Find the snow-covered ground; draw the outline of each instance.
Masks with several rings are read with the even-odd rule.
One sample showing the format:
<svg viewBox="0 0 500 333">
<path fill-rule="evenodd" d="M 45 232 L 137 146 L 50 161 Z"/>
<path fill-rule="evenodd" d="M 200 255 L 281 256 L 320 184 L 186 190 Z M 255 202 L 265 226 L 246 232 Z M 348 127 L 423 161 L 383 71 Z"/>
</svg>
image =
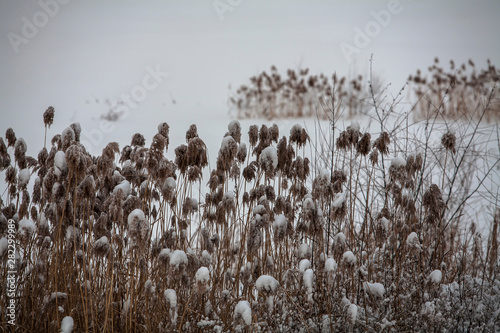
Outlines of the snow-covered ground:
<svg viewBox="0 0 500 333">
<path fill-rule="evenodd" d="M 54 123 L 48 132 L 49 139 L 73 122 L 80 122 L 82 129 L 82 140 L 91 153 L 98 154 L 109 141 L 117 141 L 122 148 L 136 132 L 144 134 L 149 143 L 159 123 L 165 121 L 171 125 L 169 158 L 173 158 L 173 148 L 184 142 L 185 132 L 192 123 L 197 124 L 200 136 L 208 145 L 211 163 L 215 162 L 220 142 L 230 120 L 227 101 L 229 90 L 247 82 L 249 77 L 275 65 L 280 69 L 310 67 L 311 73 L 368 74 L 370 54 L 374 54 L 374 72 L 390 84 L 389 93 L 395 94 L 406 81 L 407 77 L 420 68 L 425 70 L 437 55 L 445 66 L 451 58 L 458 64 L 473 58 L 478 68 L 484 67 L 488 58 L 495 64 L 500 64 L 500 45 L 495 42 L 495 34 L 500 28 L 497 15 L 500 11 L 500 2 L 491 0 L 474 3 L 467 1 L 364 1 L 348 2 L 322 1 L 169 1 L 134 1 L 130 0 L 92 1 L 71 0 L 11 1 L 1 0 L 0 5 L 0 133 L 3 137 L 6 129 L 12 127 L 28 144 L 28 155 L 36 156 L 44 138 L 43 113 L 48 106 L 53 105 L 56 111 Z M 124 114 L 119 121 L 108 123 L 99 118 L 110 109 L 110 105 L 119 104 Z M 283 133 L 300 120 L 277 120 Z M 263 121 L 250 120 L 241 122 L 245 134 L 249 125 Z"/>
<path fill-rule="evenodd" d="M 369 56 L 374 53 L 374 69 L 395 92 L 404 84 L 407 77 L 419 68 L 425 69 L 437 55 L 445 65 L 450 58 L 459 63 L 471 58 L 482 67 L 490 57 L 494 64 L 500 64 L 500 45 L 495 42 L 495 33 L 500 30 L 500 23 L 497 18 L 500 7 L 499 1 L 482 1 L 478 4 L 467 1 L 400 1 L 399 5 L 393 6 L 394 1 L 359 1 L 353 2 L 315 1 L 167 1 L 85 1 L 73 0 L 9 1 L 1 0 L 0 13 L 0 133 L 11 127 L 28 142 L 28 154 L 35 154 L 43 137 L 42 112 L 51 104 L 56 110 L 55 122 L 48 135 L 59 133 L 71 122 L 80 122 L 84 131 L 90 133 L 99 128 L 100 115 L 110 109 L 104 101 L 117 102 L 123 100 L 122 94 L 137 93 L 151 70 L 169 74 L 165 77 L 160 76 L 158 85 L 154 80 L 146 82 L 156 87 L 147 90 L 143 101 L 130 107 L 127 117 L 105 129 L 101 141 L 96 134 L 91 150 L 98 153 L 108 141 L 117 141 L 122 145 L 136 132 L 153 134 L 159 122 L 166 121 L 171 125 L 172 143 L 181 142 L 190 123 L 197 123 L 201 137 L 208 138 L 221 131 L 229 122 L 227 100 L 229 86 L 235 87 L 274 64 L 279 69 L 309 67 L 312 73 L 367 74 Z M 360 46 L 358 55 L 349 63 L 341 50 L 342 45 Z M 369 41 L 355 40 L 357 28 L 372 35 Z M 392 13 L 377 25 L 374 12 L 382 15 L 382 11 Z"/>
</svg>

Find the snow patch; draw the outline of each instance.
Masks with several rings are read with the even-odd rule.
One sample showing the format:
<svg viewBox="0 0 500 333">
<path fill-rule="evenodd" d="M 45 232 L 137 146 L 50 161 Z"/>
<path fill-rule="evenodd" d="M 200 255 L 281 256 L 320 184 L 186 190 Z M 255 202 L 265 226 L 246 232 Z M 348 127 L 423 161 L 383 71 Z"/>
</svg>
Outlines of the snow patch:
<svg viewBox="0 0 500 333">
<path fill-rule="evenodd" d="M 273 169 L 276 169 L 278 162 L 277 150 L 273 146 L 269 146 L 264 149 L 261 153 L 259 157 L 259 160 L 260 164 L 272 166 Z"/>
<path fill-rule="evenodd" d="M 170 256 L 170 265 L 178 267 L 178 266 L 183 264 L 186 265 L 188 264 L 188 260 L 187 256 L 185 252 L 181 250 L 175 250 Z"/>
<path fill-rule="evenodd" d="M 236 142 L 232 136 L 227 136 L 222 139 L 220 150 L 222 151 L 231 150 L 231 147 L 237 144 L 236 143 Z"/>
<path fill-rule="evenodd" d="M 364 282 L 363 285 L 365 292 L 370 294 L 374 297 L 380 299 L 382 299 L 385 293 L 385 289 L 383 285 L 380 283 L 374 283 Z"/>
<path fill-rule="evenodd" d="M 299 269 L 303 274 L 307 269 L 311 268 L 311 262 L 307 259 L 302 259 L 299 264 Z"/>
<path fill-rule="evenodd" d="M 429 281 L 435 284 L 437 284 L 441 283 L 442 279 L 442 272 L 439 270 L 435 270 L 431 272 L 428 278 Z"/>
<path fill-rule="evenodd" d="M 261 275 L 257 280 L 255 284 L 256 287 L 260 292 L 275 293 L 279 285 L 278 281 L 273 277 L 268 275 Z"/>
<path fill-rule="evenodd" d="M 173 177 L 169 177 L 165 180 L 164 184 L 164 188 L 165 187 L 169 189 L 172 190 L 176 188 L 176 182 L 174 178 Z"/>
<path fill-rule="evenodd" d="M 328 272 L 335 272 L 337 269 L 337 264 L 334 258 L 328 258 L 325 262 L 325 270 Z"/>
<path fill-rule="evenodd" d="M 334 200 L 333 199 L 332 206 L 333 208 L 337 209 L 341 208 L 343 203 L 344 203 L 346 198 L 344 194 L 345 193 L 337 193 Z"/>
<path fill-rule="evenodd" d="M 346 237 L 344 233 L 342 232 L 340 232 L 334 236 L 334 241 L 335 245 L 344 246 L 346 245 Z"/>
<path fill-rule="evenodd" d="M 250 305 L 248 301 L 241 300 L 243 301 L 239 301 L 235 308 L 234 315 L 235 313 L 235 319 L 242 318 L 242 319 L 248 327 L 252 322 L 252 313 Z"/>
<path fill-rule="evenodd" d="M 252 212 L 255 217 L 257 214 L 262 216 L 263 215 L 267 213 L 265 206 L 261 205 L 257 205 L 253 210 Z"/>
<path fill-rule="evenodd" d="M 356 264 L 356 258 L 352 251 L 346 251 L 343 255 L 343 259 L 347 264 L 352 265 Z"/>
<path fill-rule="evenodd" d="M 129 229 L 136 220 L 139 221 L 143 221 L 145 220 L 145 216 L 143 211 L 140 209 L 135 209 L 129 214 L 128 219 L 128 223 Z"/>
<path fill-rule="evenodd" d="M 406 165 L 406 160 L 402 157 L 399 155 L 392 159 L 391 164 L 391 168 L 392 166 L 397 167 L 405 167 Z"/>
<path fill-rule="evenodd" d="M 387 218 L 383 217 L 379 219 L 379 223 L 380 225 L 384 230 L 384 231 L 388 232 L 389 230 L 389 220 Z"/>
<path fill-rule="evenodd" d="M 121 184 L 116 185 L 112 192 L 113 195 L 116 195 L 119 190 L 122 190 L 125 197 L 126 197 L 130 194 L 131 190 L 131 185 L 129 181 L 125 180 L 124 180 L 119 183 Z"/>
<path fill-rule="evenodd" d="M 312 269 L 307 269 L 303 274 L 303 278 L 304 286 L 306 287 L 307 291 L 308 294 L 312 294 L 313 290 L 314 280 L 314 273 Z"/>
<path fill-rule="evenodd" d="M 34 222 L 30 220 L 26 219 L 22 219 L 19 223 L 19 224 L 18 232 L 22 235 L 27 235 L 29 236 L 33 234 L 36 229 L 36 226 Z"/>
<path fill-rule="evenodd" d="M 358 121 L 354 120 L 352 120 L 350 125 L 349 128 L 351 128 L 351 129 L 356 131 L 360 131 L 360 125 Z"/>
<path fill-rule="evenodd" d="M 109 241 L 107 237 L 105 236 L 103 236 L 97 240 L 94 244 L 95 248 L 100 248 L 105 246 L 109 244 Z"/>
<path fill-rule="evenodd" d="M 20 171 L 18 175 L 18 186 L 22 188 L 23 188 L 29 183 L 31 174 L 30 173 L 29 169 L 25 168 Z"/>
<path fill-rule="evenodd" d="M 209 282 L 210 278 L 210 276 L 209 271 L 207 267 L 200 267 L 196 273 L 195 277 L 197 282 L 198 283 L 205 284 Z"/>
<path fill-rule="evenodd" d="M 406 243 L 409 247 L 412 247 L 421 248 L 418 236 L 415 232 L 413 232 L 409 234 L 407 238 Z"/>
<path fill-rule="evenodd" d="M 74 321 L 72 317 L 71 316 L 68 316 L 64 317 L 61 323 L 61 333 L 68 333 L 72 332 L 74 325 Z"/>
<path fill-rule="evenodd" d="M 313 210 L 315 207 L 314 201 L 310 195 L 307 195 L 303 201 L 303 209 L 306 210 Z"/>
<path fill-rule="evenodd" d="M 282 229 L 286 229 L 287 225 L 287 220 L 284 214 L 280 214 L 275 217 L 275 221 L 273 223 L 273 229 L 276 231 Z"/>
<path fill-rule="evenodd" d="M 331 174 L 330 170 L 326 169 L 322 169 L 318 177 L 324 181 L 328 182 L 329 180 L 330 182 Z"/>
<path fill-rule="evenodd" d="M 352 325 L 353 324 L 355 323 L 357 318 L 358 308 L 355 304 L 350 304 L 348 308 L 347 313 L 348 318 Z"/>
<path fill-rule="evenodd" d="M 55 168 L 54 169 L 54 173 L 59 177 L 63 171 L 67 170 L 67 165 L 66 161 L 65 154 L 63 151 L 59 151 L 55 154 L 54 159 L 54 164 Z"/>
<path fill-rule="evenodd" d="M 303 243 L 299 246 L 298 251 L 298 258 L 301 259 L 307 258 L 311 256 L 312 252 L 311 249 L 308 244 Z"/>
<path fill-rule="evenodd" d="M 164 296 L 167 303 L 169 304 L 170 308 L 175 308 L 177 305 L 177 295 L 175 290 L 171 289 L 168 289 L 164 291 Z"/>
<path fill-rule="evenodd" d="M 159 255 L 159 259 L 161 260 L 165 260 L 168 257 L 170 257 L 170 253 L 171 253 L 170 249 L 167 248 L 163 248 L 165 249 L 162 249 Z"/>
</svg>

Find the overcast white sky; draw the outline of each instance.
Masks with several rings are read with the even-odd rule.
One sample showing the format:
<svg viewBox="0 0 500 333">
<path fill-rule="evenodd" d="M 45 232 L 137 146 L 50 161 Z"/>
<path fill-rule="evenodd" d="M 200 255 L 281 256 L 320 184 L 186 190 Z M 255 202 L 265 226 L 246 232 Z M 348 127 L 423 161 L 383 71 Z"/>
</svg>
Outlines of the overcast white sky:
<svg viewBox="0 0 500 333">
<path fill-rule="evenodd" d="M 363 31 L 376 21 L 372 13 L 391 9 L 391 1 L 305 1 L 291 0 L 281 1 L 247 0 L 134 1 L 60 0 L 61 4 L 55 0 L 0 0 L 0 136 L 9 127 L 13 127 L 18 136 L 27 139 L 30 154 L 36 155 L 43 136 L 42 113 L 50 104 L 56 108 L 56 117 L 50 136 L 60 132 L 72 122 L 79 121 L 88 132 L 99 126 L 99 115 L 106 111 L 105 99 L 116 101 L 142 83 L 150 68 L 170 73 L 121 123 L 117 123 L 112 133 L 105 133 L 104 141 L 119 140 L 121 133 L 127 130 L 127 138 L 134 132 L 155 128 L 158 122 L 167 121 L 184 133 L 190 123 L 196 122 L 202 132 L 208 118 L 227 123 L 229 119 L 227 101 L 229 85 L 236 86 L 246 82 L 250 76 L 276 65 L 279 69 L 309 67 L 313 73 L 367 73 L 370 54 L 374 54 L 376 72 L 396 90 L 403 85 L 407 76 L 420 68 L 425 69 L 437 55 L 446 65 L 451 58 L 460 63 L 472 58 L 478 66 L 485 66 L 487 57 L 500 66 L 500 46 L 498 42 L 500 1 L 402 1 L 362 48 L 354 61 L 349 63 L 341 50 L 342 42 L 355 46 L 356 29 Z M 216 3 L 236 4 L 220 15 L 214 7 Z M 35 24 L 36 32 L 29 31 L 30 24 Z"/>
</svg>

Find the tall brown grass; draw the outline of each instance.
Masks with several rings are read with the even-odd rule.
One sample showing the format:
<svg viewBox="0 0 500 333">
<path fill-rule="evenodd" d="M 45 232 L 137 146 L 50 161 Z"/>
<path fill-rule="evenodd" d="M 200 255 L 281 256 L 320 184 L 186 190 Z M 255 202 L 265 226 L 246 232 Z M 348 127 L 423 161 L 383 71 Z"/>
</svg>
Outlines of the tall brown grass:
<svg viewBox="0 0 500 333">
<path fill-rule="evenodd" d="M 370 97 L 365 80 L 361 74 L 350 79 L 343 77 L 338 77 L 335 73 L 330 77 L 323 74 L 315 75 L 309 74 L 309 68 L 297 70 L 288 69 L 285 77 L 281 75 L 276 67 L 272 66 L 269 73 L 265 71 L 250 78 L 250 83 L 246 85 L 241 85 L 229 99 L 229 104 L 233 115 L 238 119 L 251 118 L 282 119 L 304 117 L 315 117 L 319 116 L 326 120 L 324 113 L 317 113 L 317 107 L 326 100 L 331 100 L 334 93 L 337 100 L 342 102 L 338 106 L 346 109 L 349 117 L 367 113 L 369 106 L 366 102 Z"/>
<path fill-rule="evenodd" d="M 424 75 L 421 70 L 417 70 L 416 75 L 410 75 L 408 79 L 412 86 L 412 94 L 418 101 L 415 106 L 415 116 L 421 120 L 431 116 L 439 109 L 439 118 L 450 119 L 458 119 L 467 120 L 472 117 L 481 114 L 476 111 L 486 109 L 484 120 L 491 122 L 496 122 L 500 120 L 500 92 L 496 88 L 500 81 L 500 71 L 488 60 L 486 69 L 477 69 L 472 59 L 458 67 L 451 59 L 448 71 L 442 68 L 436 56 L 433 65 L 428 67 L 428 74 Z M 442 107 L 438 108 L 444 100 Z M 491 99 L 487 97 L 491 94 Z"/>
<path fill-rule="evenodd" d="M 186 132 L 186 141 L 175 148 L 175 161 L 165 158 L 169 147 L 169 124 L 160 124 L 148 147 L 142 133 L 133 134 L 130 144 L 120 150 L 118 144 L 111 141 L 98 156 L 91 156 L 79 142 L 80 125 L 74 124 L 53 138 L 48 148 L 42 147 L 36 159 L 26 155 L 26 143 L 10 129 L 0 141 L 1 170 L 8 188 L 1 201 L 0 234 L 6 236 L 8 219 L 14 220 L 17 230 L 16 327 L 9 326 L 3 313 L 0 328 L 23 332 L 59 332 L 63 318 L 73 317 L 75 332 L 194 332 L 210 330 L 218 332 L 456 331 L 494 331 L 500 329 L 500 289 L 498 249 L 499 208 L 491 213 L 492 226 L 486 240 L 476 225 L 488 222 L 468 220 L 475 203 L 469 201 L 478 194 L 495 206 L 494 193 L 484 193 L 481 184 L 491 179 L 498 162 L 474 153 L 480 144 L 478 124 L 472 120 L 466 125 L 473 127 L 467 136 L 438 128 L 436 117 L 430 117 L 422 125 L 423 136 L 408 133 L 408 114 L 388 130 L 384 111 L 372 90 L 368 90 L 381 128 L 377 134 L 364 133 L 356 121 L 346 128 L 339 128 L 339 113 L 332 95 L 332 108 L 323 110 L 332 123 L 319 141 L 298 124 L 288 133 L 279 133 L 279 126 L 253 125 L 245 132 L 237 121 L 230 122 L 214 166 L 208 164 L 207 147 L 193 124 Z M 0 298 L 3 310 L 9 301 L 2 283 Z M 53 121 L 52 108 L 43 116 L 47 129 Z M 8 270 L 3 250 L 1 275 L 5 281 Z M 32 177 L 32 189 L 23 179 L 27 169 Z M 205 169 L 209 177 L 202 179 Z"/>
</svg>

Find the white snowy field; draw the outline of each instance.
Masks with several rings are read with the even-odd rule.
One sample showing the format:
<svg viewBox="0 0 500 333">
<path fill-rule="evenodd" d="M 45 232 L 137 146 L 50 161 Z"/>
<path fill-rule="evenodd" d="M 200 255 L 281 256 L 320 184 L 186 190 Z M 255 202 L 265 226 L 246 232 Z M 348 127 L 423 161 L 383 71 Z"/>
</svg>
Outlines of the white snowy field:
<svg viewBox="0 0 500 333">
<path fill-rule="evenodd" d="M 374 56 L 374 72 L 389 86 L 387 95 L 395 94 L 418 68 L 425 70 L 438 56 L 445 69 L 450 58 L 459 64 L 473 58 L 478 68 L 484 68 L 488 58 L 495 64 L 500 64 L 500 45 L 494 41 L 500 26 L 497 15 L 500 11 L 499 1 L 439 1 L 358 1 L 354 2 L 324 1 L 185 1 L 80 1 L 76 0 L 4 1 L 0 1 L 0 132 L 2 137 L 9 126 L 28 143 L 28 155 L 36 156 L 43 142 L 44 134 L 42 114 L 51 104 L 56 110 L 54 123 L 48 132 L 48 139 L 76 121 L 82 126 L 82 140 L 91 154 L 98 154 L 109 141 L 117 141 L 121 148 L 130 142 L 131 135 L 138 132 L 144 134 L 148 144 L 160 122 L 166 121 L 171 126 L 169 158 L 173 158 L 173 149 L 184 141 L 185 132 L 192 123 L 197 124 L 200 136 L 207 144 L 212 164 L 230 118 L 227 101 L 230 89 L 247 82 L 249 77 L 275 65 L 283 72 L 288 68 L 310 68 L 311 74 L 368 75 L 370 55 Z M 116 103 L 124 114 L 118 122 L 106 122 L 100 118 Z M 294 123 L 304 123 L 303 119 L 276 120 L 284 135 Z M 249 125 L 265 121 L 252 120 L 241 122 L 245 134 Z M 310 128 L 314 121 L 304 120 Z M 3 179 L 0 189 L 4 193 Z"/>
</svg>

